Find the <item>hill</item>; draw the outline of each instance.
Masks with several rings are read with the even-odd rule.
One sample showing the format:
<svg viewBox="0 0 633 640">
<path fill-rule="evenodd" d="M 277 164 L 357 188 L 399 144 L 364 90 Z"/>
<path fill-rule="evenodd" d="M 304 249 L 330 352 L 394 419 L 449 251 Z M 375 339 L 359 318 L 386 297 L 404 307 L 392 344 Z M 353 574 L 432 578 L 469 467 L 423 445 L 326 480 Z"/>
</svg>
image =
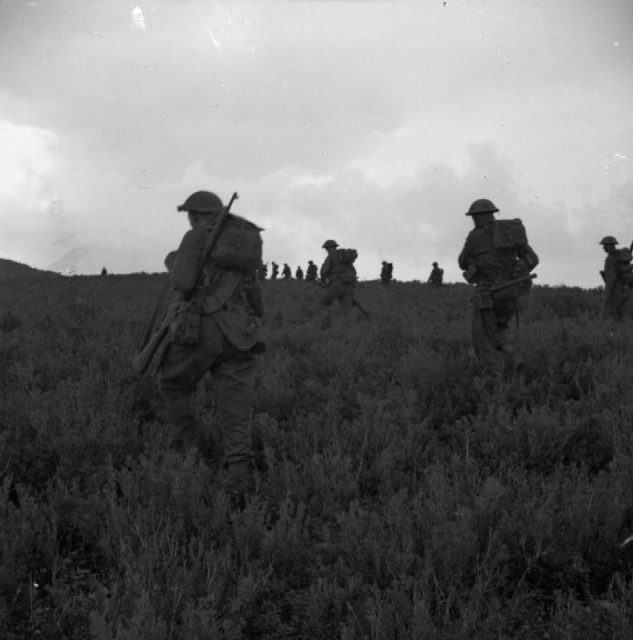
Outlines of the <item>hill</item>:
<svg viewBox="0 0 633 640">
<path fill-rule="evenodd" d="M 0 258 L 0 281 L 25 279 L 23 280 L 32 280 L 36 278 L 49 277 L 57 277 L 59 274 L 49 271 L 37 269 L 29 266 L 25 264 L 6 259 Z"/>
<path fill-rule="evenodd" d="M 263 283 L 267 351 L 258 358 L 254 420 L 254 443 L 260 490 L 241 512 L 231 510 L 221 467 L 222 441 L 209 379 L 198 395 L 202 422 L 216 441 L 205 465 L 182 460 L 166 451 L 166 425 L 155 381 L 139 379 L 129 367 L 165 279 L 164 275 L 61 278 L 24 287 L 0 282 L 0 299 L 18 321 L 0 324 L 0 473 L 0 627 L 8 640 L 30 637 L 106 640 L 116 638 L 425 638 L 439 640 L 633 637 L 633 551 L 623 543 L 633 532 L 633 336 L 626 325 L 609 336 L 600 318 L 601 292 L 570 288 L 534 287 L 518 319 L 525 364 L 524 374 L 492 385 L 480 376 L 469 350 L 470 287 L 462 283 L 437 289 L 421 283 L 360 283 L 357 296 L 372 320 L 325 315 L 318 305 L 320 288 L 300 281 Z"/>
</svg>

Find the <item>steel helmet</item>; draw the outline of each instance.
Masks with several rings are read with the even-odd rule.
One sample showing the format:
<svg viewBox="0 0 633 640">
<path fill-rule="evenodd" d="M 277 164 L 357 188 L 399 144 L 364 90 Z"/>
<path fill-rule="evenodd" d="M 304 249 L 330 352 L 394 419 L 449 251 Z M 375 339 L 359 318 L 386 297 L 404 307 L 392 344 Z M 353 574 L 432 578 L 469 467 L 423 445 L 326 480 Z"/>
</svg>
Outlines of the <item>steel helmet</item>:
<svg viewBox="0 0 633 640">
<path fill-rule="evenodd" d="M 465 215 L 470 216 L 479 214 L 488 213 L 494 213 L 499 211 L 492 201 L 487 199 L 478 199 L 472 203 L 468 211 Z"/>
<path fill-rule="evenodd" d="M 183 204 L 177 207 L 177 211 L 193 211 L 213 213 L 218 213 L 222 211 L 224 207 L 220 198 L 212 192 L 206 191 L 197 191 L 189 196 Z"/>
<path fill-rule="evenodd" d="M 338 244 L 335 240 L 329 239 L 327 240 L 326 240 L 322 246 L 322 248 L 328 249 L 329 248 L 338 248 Z"/>
<path fill-rule="evenodd" d="M 605 236 L 600 242 L 599 244 L 604 245 L 611 244 L 616 245 L 619 243 L 618 242 L 615 237 L 611 236 Z"/>
</svg>

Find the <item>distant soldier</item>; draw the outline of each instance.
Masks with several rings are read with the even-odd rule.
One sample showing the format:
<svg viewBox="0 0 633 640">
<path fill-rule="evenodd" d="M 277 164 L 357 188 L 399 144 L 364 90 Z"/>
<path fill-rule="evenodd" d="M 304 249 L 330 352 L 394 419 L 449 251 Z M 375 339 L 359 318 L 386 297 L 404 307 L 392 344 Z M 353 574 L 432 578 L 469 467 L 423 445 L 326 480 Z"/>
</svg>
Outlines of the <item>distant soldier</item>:
<svg viewBox="0 0 633 640">
<path fill-rule="evenodd" d="M 187 212 L 191 229 L 184 235 L 170 269 L 177 312 L 171 326 L 170 343 L 160 366 L 160 388 L 171 427 L 171 446 L 182 453 L 197 452 L 203 439 L 193 405 L 198 381 L 210 370 L 212 376 L 216 406 L 220 417 L 223 434 L 225 460 L 231 488 L 240 495 L 250 487 L 252 458 L 251 435 L 255 379 L 255 354 L 263 349 L 259 334 L 259 319 L 264 314 L 261 293 L 256 275 L 257 264 L 261 261 L 261 247 L 260 228 L 230 214 L 224 226 L 225 231 L 231 230 L 231 240 L 241 233 L 249 240 L 238 246 L 249 246 L 248 253 L 231 254 L 236 245 L 227 242 L 223 245 L 221 232 L 205 263 L 208 239 L 224 207 L 219 197 L 209 191 L 198 191 L 190 196 L 177 210 Z M 230 228 L 233 221 L 239 222 Z"/>
<path fill-rule="evenodd" d="M 524 226 L 519 219 L 501 221 L 495 220 L 494 213 L 499 211 L 489 199 L 480 199 L 473 202 L 466 215 L 472 216 L 475 228 L 470 232 L 458 259 L 459 267 L 465 272 L 464 277 L 468 282 L 477 286 L 477 293 L 473 299 L 472 340 L 474 350 L 483 370 L 489 373 L 498 371 L 501 364 L 509 369 L 515 365 L 515 330 L 511 325 L 511 321 L 518 311 L 518 297 L 528 292 L 532 282 L 529 274 L 539 263 L 538 257 L 528 243 Z M 505 288 L 497 288 L 505 284 Z"/>
<path fill-rule="evenodd" d="M 333 240 L 327 240 L 322 246 L 328 254 L 320 270 L 320 278 L 326 290 L 320 301 L 321 305 L 328 307 L 336 300 L 338 300 L 343 314 L 348 314 L 355 304 L 354 297 L 356 282 L 356 271 L 353 263 L 358 255 L 355 249 L 339 249 L 337 243 Z"/>
<path fill-rule="evenodd" d="M 300 266 L 298 266 L 296 270 L 295 277 L 298 280 L 303 280 L 304 276 L 303 270 L 302 270 Z"/>
<path fill-rule="evenodd" d="M 432 262 L 432 270 L 428 279 L 428 283 L 434 286 L 442 286 L 443 282 L 443 276 L 444 270 L 439 267 L 437 262 Z"/>
<path fill-rule="evenodd" d="M 318 273 L 318 269 L 312 260 L 310 260 L 306 271 L 306 281 L 311 282 L 316 282 L 317 277 Z"/>
<path fill-rule="evenodd" d="M 278 276 L 279 272 L 279 267 L 273 260 L 272 265 L 271 280 L 276 280 Z"/>
<path fill-rule="evenodd" d="M 618 242 L 614 236 L 605 236 L 600 242 L 607 256 L 604 263 L 604 268 L 601 274 L 604 281 L 606 295 L 603 308 L 603 319 L 616 323 L 621 321 L 630 314 L 628 307 L 631 295 L 631 287 L 633 283 L 633 268 L 631 264 L 632 256 L 631 250 L 625 247 L 620 249 L 616 249 Z"/>
<path fill-rule="evenodd" d="M 288 264 L 284 263 L 284 266 L 282 271 L 282 275 L 285 281 L 291 279 L 292 275 L 291 270 Z"/>
<path fill-rule="evenodd" d="M 387 285 L 391 282 L 392 278 L 393 270 L 393 264 L 386 261 L 382 261 L 382 267 L 380 277 L 383 284 Z"/>
<path fill-rule="evenodd" d="M 104 266 L 102 269 L 101 274 L 102 276 L 106 276 L 108 272 L 107 271 L 106 267 Z"/>
<path fill-rule="evenodd" d="M 264 280 L 267 278 L 268 268 L 267 263 L 262 262 L 257 271 L 257 274 L 260 281 Z"/>
</svg>

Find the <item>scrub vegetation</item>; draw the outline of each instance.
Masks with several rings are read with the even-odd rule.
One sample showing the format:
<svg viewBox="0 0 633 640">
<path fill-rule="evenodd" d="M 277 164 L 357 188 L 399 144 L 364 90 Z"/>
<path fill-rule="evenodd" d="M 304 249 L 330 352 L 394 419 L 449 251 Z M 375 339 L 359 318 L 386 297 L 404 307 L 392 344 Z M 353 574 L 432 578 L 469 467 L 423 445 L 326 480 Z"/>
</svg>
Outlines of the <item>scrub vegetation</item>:
<svg viewBox="0 0 633 640">
<path fill-rule="evenodd" d="M 625 328 L 609 336 L 600 318 L 601 291 L 535 286 L 520 316 L 520 343 L 525 353 L 525 375 L 492 386 L 478 376 L 469 351 L 469 286 L 456 284 L 437 289 L 421 283 L 360 283 L 357 294 L 372 320 L 325 319 L 316 311 L 320 289 L 304 282 L 264 282 L 267 352 L 259 358 L 254 433 L 259 490 L 241 511 L 233 509 L 218 462 L 222 453 L 217 428 L 208 466 L 181 459 L 166 450 L 166 430 L 155 382 L 138 378 L 129 366 L 166 276 L 145 274 L 65 278 L 1 262 L 0 267 L 0 636 L 9 640 L 25 638 L 119 640 L 271 639 L 444 639 L 629 638 L 633 636 L 632 545 L 621 544 L 633 533 L 633 335 Z M 202 420 L 213 425 L 214 403 L 200 391 Z"/>
</svg>

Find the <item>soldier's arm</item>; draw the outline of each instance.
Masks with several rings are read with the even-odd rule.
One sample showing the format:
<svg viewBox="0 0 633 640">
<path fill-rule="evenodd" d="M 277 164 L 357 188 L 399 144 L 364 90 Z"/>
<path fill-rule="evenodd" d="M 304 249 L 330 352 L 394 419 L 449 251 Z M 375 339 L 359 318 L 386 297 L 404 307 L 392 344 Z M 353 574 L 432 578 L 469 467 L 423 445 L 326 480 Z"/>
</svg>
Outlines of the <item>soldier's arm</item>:
<svg viewBox="0 0 633 640">
<path fill-rule="evenodd" d="M 473 245 L 472 236 L 472 231 L 468 236 L 465 243 L 463 248 L 458 258 L 458 262 L 460 269 L 465 270 L 469 267 L 473 257 L 472 254 Z"/>
<path fill-rule="evenodd" d="M 611 290 L 618 281 L 615 262 L 610 256 L 606 258 L 604 266 L 604 274 L 605 290 Z"/>
<path fill-rule="evenodd" d="M 264 313 L 264 308 L 261 290 L 256 274 L 245 277 L 243 284 L 247 299 L 255 314 L 259 317 L 263 317 Z"/>
<path fill-rule="evenodd" d="M 323 280 L 327 279 L 332 268 L 332 261 L 329 255 L 325 260 L 321 267 L 320 272 L 320 279 Z"/>
<path fill-rule="evenodd" d="M 199 239 L 199 235 L 192 229 L 185 234 L 178 249 L 171 273 L 172 281 L 176 290 L 186 295 L 192 292 L 195 288 L 201 269 L 202 252 L 204 248 Z"/>
</svg>

